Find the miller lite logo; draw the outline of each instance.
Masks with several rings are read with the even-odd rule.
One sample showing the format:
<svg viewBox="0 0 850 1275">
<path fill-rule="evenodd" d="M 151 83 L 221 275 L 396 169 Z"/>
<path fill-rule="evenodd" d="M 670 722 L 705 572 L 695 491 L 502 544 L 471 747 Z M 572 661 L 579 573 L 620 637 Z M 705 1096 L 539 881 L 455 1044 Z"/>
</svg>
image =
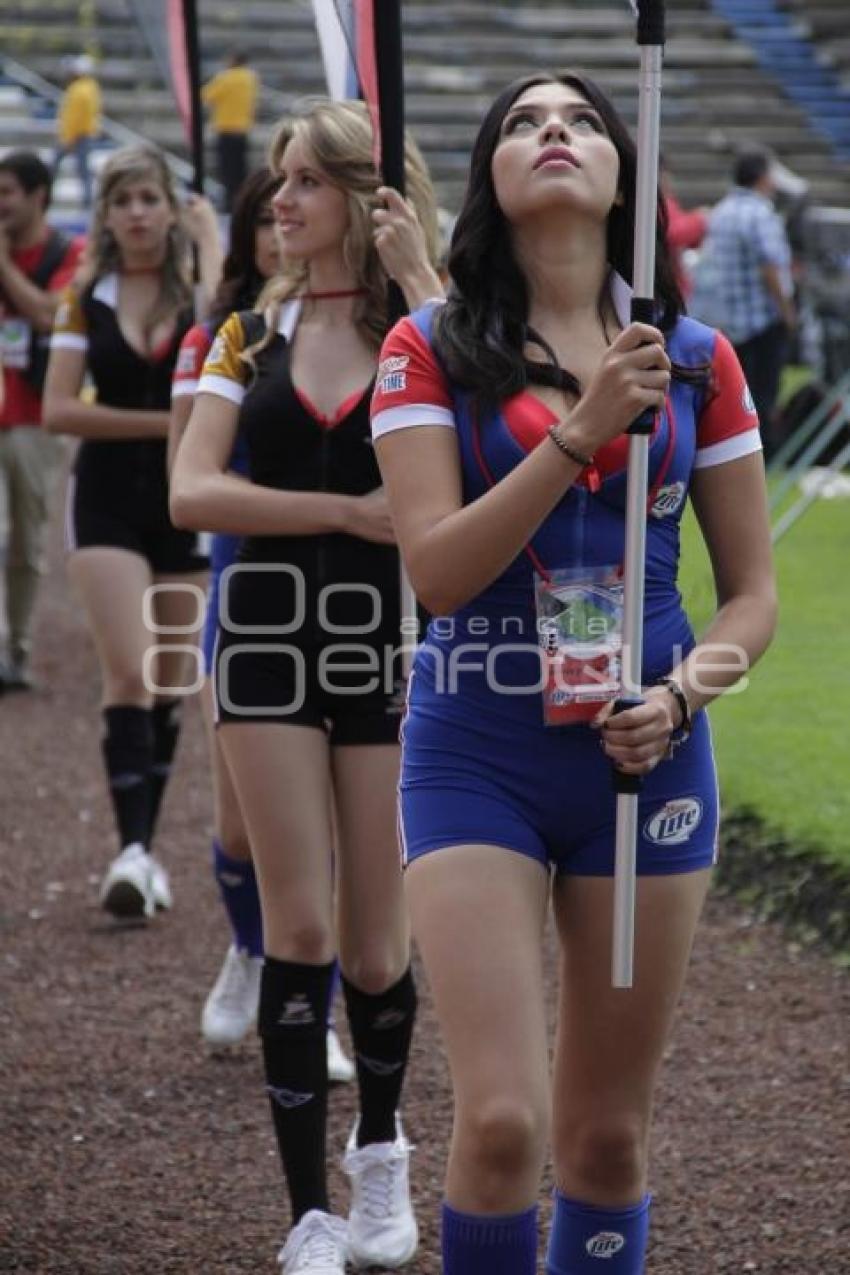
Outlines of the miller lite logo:
<svg viewBox="0 0 850 1275">
<path fill-rule="evenodd" d="M 586 1242 L 586 1250 L 590 1257 L 607 1259 L 611 1258 L 625 1246 L 625 1237 L 619 1232 L 603 1231 L 598 1233 Z"/>
<path fill-rule="evenodd" d="M 686 491 L 685 482 L 677 481 L 660 488 L 651 507 L 651 512 L 653 516 L 660 518 L 677 512 L 683 503 Z"/>
<path fill-rule="evenodd" d="M 745 383 L 742 391 L 741 402 L 744 411 L 750 414 L 755 414 L 756 408 L 749 386 Z"/>
<path fill-rule="evenodd" d="M 703 810 L 702 802 L 696 797 L 670 800 L 648 818 L 644 826 L 644 834 L 649 840 L 658 845 L 675 845 L 684 843 L 690 838 L 701 822 Z"/>
</svg>

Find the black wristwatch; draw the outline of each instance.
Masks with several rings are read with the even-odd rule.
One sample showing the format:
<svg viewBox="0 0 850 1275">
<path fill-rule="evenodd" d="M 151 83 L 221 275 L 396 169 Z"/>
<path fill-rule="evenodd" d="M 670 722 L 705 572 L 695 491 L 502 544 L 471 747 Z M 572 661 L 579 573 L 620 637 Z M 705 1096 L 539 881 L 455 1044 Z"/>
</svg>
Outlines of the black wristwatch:
<svg viewBox="0 0 850 1275">
<path fill-rule="evenodd" d="M 656 684 L 665 687 L 672 694 L 680 709 L 682 719 L 680 725 L 671 733 L 666 758 L 672 757 L 677 749 L 689 738 L 692 727 L 692 718 L 689 704 L 682 685 L 670 676 L 658 678 Z"/>
</svg>

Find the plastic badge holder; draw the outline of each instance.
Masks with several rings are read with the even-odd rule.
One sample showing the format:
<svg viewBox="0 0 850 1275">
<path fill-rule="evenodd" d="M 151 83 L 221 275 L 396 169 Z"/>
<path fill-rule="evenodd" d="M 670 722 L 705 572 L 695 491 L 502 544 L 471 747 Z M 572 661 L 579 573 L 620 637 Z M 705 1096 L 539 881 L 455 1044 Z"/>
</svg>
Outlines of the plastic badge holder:
<svg viewBox="0 0 850 1275">
<path fill-rule="evenodd" d="M 538 635 L 546 668 L 546 681 L 543 693 L 544 719 L 547 725 L 559 726 L 590 722 L 604 704 L 617 698 L 621 689 L 623 607 L 623 573 L 620 565 L 592 568 L 568 568 L 551 573 L 548 579 L 535 576 L 535 591 Z"/>
</svg>

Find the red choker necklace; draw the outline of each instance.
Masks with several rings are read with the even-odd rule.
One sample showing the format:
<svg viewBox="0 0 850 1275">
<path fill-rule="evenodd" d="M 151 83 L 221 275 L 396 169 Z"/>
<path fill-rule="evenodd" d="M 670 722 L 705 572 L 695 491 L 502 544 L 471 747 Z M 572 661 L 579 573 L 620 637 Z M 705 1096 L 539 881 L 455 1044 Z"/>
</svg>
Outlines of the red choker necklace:
<svg viewBox="0 0 850 1275">
<path fill-rule="evenodd" d="M 361 288 L 356 289 L 332 291 L 309 291 L 298 295 L 297 299 L 308 300 L 342 299 L 365 295 L 367 289 Z"/>
</svg>

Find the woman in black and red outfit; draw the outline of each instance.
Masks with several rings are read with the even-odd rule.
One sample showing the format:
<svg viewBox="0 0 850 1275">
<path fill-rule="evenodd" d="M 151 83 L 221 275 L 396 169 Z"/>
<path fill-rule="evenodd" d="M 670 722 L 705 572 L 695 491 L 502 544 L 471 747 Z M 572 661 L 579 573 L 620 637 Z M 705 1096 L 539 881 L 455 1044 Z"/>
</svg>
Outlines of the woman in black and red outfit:
<svg viewBox="0 0 850 1275">
<path fill-rule="evenodd" d="M 83 275 L 66 293 L 56 318 L 44 399 L 44 423 L 49 430 L 81 437 L 68 501 L 67 532 L 70 577 L 84 606 L 101 667 L 105 729 L 103 750 L 121 848 L 102 882 L 101 904 L 114 915 L 147 917 L 171 904 L 167 874 L 150 853 L 152 833 L 179 734 L 179 689 L 187 685 L 182 652 L 152 650 L 156 645 L 177 644 L 173 626 L 192 626 L 204 601 L 201 586 L 206 563 L 195 535 L 174 529 L 169 517 L 165 459 L 172 374 L 181 340 L 192 323 L 188 238 L 198 244 L 202 284 L 211 291 L 222 263 L 215 216 L 209 203 L 196 197 L 181 213 L 163 156 L 152 147 L 140 146 L 114 152 L 102 171 Z M 96 402 L 83 401 L 79 396 L 87 371 L 95 385 Z"/>
<path fill-rule="evenodd" d="M 316 103 L 282 125 L 271 149 L 270 167 L 282 178 L 274 203 L 285 269 L 253 313 L 232 314 L 213 344 L 172 476 L 172 511 L 181 526 L 206 527 L 245 535 L 239 560 L 222 586 L 216 680 L 219 733 L 247 823 L 260 889 L 265 950 L 259 1017 L 268 1090 L 292 1203 L 293 1229 L 279 1259 L 284 1273 L 341 1275 L 346 1262 L 395 1268 L 412 1258 L 418 1240 L 408 1192 L 408 1146 L 396 1113 L 409 1050 L 416 1005 L 395 832 L 395 800 L 401 703 L 399 561 L 369 434 L 369 406 L 381 338 L 387 327 L 386 274 L 395 276 L 412 306 L 442 290 L 432 264 L 436 254 L 436 211 L 424 164 L 412 145 L 407 153 L 409 204 L 377 183 L 368 113 L 360 104 Z M 344 1166 L 353 1183 L 349 1227 L 330 1213 L 326 1179 L 324 1027 L 335 953 L 334 880 L 338 902 L 339 957 L 358 1070 L 361 1115 L 349 1139 Z M 238 428 L 250 454 L 250 484 L 226 471 Z M 337 846 L 335 874 L 327 846 Z"/>
</svg>

